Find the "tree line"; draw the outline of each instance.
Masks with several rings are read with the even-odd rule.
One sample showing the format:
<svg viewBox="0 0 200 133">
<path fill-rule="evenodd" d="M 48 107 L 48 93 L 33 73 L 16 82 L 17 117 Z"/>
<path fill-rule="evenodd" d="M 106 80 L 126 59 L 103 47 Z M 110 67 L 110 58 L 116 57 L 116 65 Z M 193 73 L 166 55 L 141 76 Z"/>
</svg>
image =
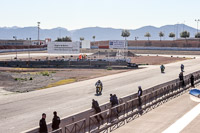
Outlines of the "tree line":
<svg viewBox="0 0 200 133">
<path fill-rule="evenodd" d="M 72 41 L 71 37 L 65 36 L 67 37 L 58 38 L 54 41 L 58 42 L 72 42 Z M 184 31 L 180 33 L 180 37 L 185 39 L 187 43 L 187 38 L 191 37 L 190 36 L 190 32 L 186 31 Z M 130 31 L 125 29 L 126 30 L 122 30 L 121 36 L 125 38 L 125 42 L 126 40 L 126 38 L 130 36 Z M 147 37 L 149 42 L 151 35 L 148 31 L 147 33 L 145 33 L 144 37 Z M 174 39 L 176 36 L 172 31 L 168 36 L 174 40 Z M 166 36 L 165 35 L 163 32 L 159 32 L 160 41 L 162 41 L 162 37 Z M 200 32 L 199 32 L 195 34 L 195 38 L 199 38 L 200 40 Z M 81 43 L 84 39 L 84 37 L 80 37 L 80 38 Z M 95 43 L 95 40 L 96 36 L 92 36 L 92 37 Z"/>
</svg>

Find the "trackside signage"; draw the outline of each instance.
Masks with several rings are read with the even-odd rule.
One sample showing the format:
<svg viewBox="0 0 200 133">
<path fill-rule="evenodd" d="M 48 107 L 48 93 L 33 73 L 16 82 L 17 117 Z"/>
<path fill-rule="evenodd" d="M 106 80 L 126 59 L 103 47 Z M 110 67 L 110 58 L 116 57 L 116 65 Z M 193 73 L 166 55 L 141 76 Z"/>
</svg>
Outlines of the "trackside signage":
<svg viewBox="0 0 200 133">
<path fill-rule="evenodd" d="M 49 42 L 48 44 L 47 51 L 48 49 L 48 53 L 57 54 L 79 54 L 79 49 L 80 51 L 79 46 L 80 48 L 80 42 Z"/>
<path fill-rule="evenodd" d="M 82 48 L 85 48 L 90 49 L 91 47 L 90 41 L 88 40 L 83 40 L 82 43 Z"/>
<path fill-rule="evenodd" d="M 123 40 L 110 40 L 109 43 L 109 48 L 114 49 L 124 49 L 125 47 L 125 41 Z"/>
</svg>

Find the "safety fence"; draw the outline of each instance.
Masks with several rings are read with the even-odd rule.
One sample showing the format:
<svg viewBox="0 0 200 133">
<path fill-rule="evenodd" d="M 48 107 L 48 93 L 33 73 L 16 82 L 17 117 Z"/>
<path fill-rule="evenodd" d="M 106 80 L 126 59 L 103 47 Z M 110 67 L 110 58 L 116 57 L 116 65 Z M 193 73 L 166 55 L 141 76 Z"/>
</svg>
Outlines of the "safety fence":
<svg viewBox="0 0 200 133">
<path fill-rule="evenodd" d="M 105 104 L 101 106 L 101 112 L 97 114 L 94 113 L 94 111 L 85 111 L 79 114 L 72 116 L 68 117 L 70 118 L 65 118 L 65 121 L 63 119 L 62 122 L 61 121 L 62 125 L 61 124 L 62 129 L 59 129 L 58 133 L 64 132 L 65 133 L 86 133 L 84 132 L 95 133 L 100 132 L 104 133 L 111 132 L 117 128 L 118 128 L 133 120 L 142 115 L 163 104 L 164 103 L 180 95 L 187 91 L 191 86 L 190 83 L 191 83 L 190 78 L 191 74 L 184 76 L 184 81 L 181 81 L 178 79 L 173 80 L 153 87 L 143 91 L 143 96 L 139 97 L 138 99 L 137 94 L 133 94 L 119 99 L 119 105 L 112 107 L 111 107 L 110 103 Z M 198 71 L 193 73 L 195 84 L 199 83 L 200 81 L 200 71 Z M 74 122 L 65 122 L 67 119 L 73 119 L 73 121 Z M 30 131 L 26 133 L 35 133 L 32 131 Z M 75 121 L 74 118 L 78 117 Z M 141 102 L 141 105 L 139 105 L 139 102 Z M 33 131 L 37 131 L 39 130 L 35 130 Z M 68 123 L 70 124 L 65 124 Z"/>
</svg>

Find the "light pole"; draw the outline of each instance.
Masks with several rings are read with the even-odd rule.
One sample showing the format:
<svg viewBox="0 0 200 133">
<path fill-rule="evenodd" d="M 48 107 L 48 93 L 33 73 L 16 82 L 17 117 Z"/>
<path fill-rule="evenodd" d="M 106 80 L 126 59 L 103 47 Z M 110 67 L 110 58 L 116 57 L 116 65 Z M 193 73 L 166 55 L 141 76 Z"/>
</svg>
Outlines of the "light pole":
<svg viewBox="0 0 200 133">
<path fill-rule="evenodd" d="M 31 42 L 31 38 L 29 38 L 30 41 L 28 53 L 29 60 L 30 62 L 30 48 Z"/>
<path fill-rule="evenodd" d="M 135 37 L 136 45 L 136 53 L 138 49 L 137 39 L 140 37 Z"/>
<path fill-rule="evenodd" d="M 177 23 L 177 32 L 176 39 L 178 39 L 178 24 L 180 23 Z"/>
<path fill-rule="evenodd" d="M 183 23 L 183 30 L 184 32 L 185 24 L 185 20 Z"/>
<path fill-rule="evenodd" d="M 13 39 L 17 40 L 17 37 L 15 36 L 13 36 Z M 16 51 L 16 57 L 15 57 L 17 60 L 17 48 Z"/>
<path fill-rule="evenodd" d="M 40 22 L 37 22 L 38 26 L 38 46 L 40 44 L 39 37 L 40 24 Z"/>
<path fill-rule="evenodd" d="M 198 32 L 198 24 L 200 21 L 200 19 L 195 19 L 195 20 L 197 23 L 197 34 Z"/>
</svg>

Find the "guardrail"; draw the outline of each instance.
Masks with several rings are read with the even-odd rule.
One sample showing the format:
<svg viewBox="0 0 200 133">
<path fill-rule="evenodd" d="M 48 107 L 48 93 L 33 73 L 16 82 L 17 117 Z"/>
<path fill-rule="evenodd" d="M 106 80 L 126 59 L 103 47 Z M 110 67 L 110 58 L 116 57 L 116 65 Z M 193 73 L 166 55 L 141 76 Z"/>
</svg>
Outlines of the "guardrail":
<svg viewBox="0 0 200 133">
<path fill-rule="evenodd" d="M 141 115 L 146 113 L 153 109 L 174 98 L 184 93 L 190 86 L 190 74 L 188 74 L 188 75 L 184 77 L 184 81 L 185 85 L 183 86 L 182 82 L 177 79 L 158 85 L 143 91 L 143 95 L 141 98 L 142 104 L 140 107 L 137 95 L 138 94 L 134 94 L 127 96 L 124 97 L 119 100 L 120 104 L 116 106 L 111 108 L 111 107 L 110 103 L 107 103 L 101 106 L 102 112 L 95 114 L 93 109 L 87 110 L 83 112 L 64 118 L 61 122 L 62 132 L 67 133 L 81 133 L 88 132 L 92 133 L 101 132 L 110 132 L 131 121 L 135 119 Z M 199 83 L 200 81 L 200 71 L 196 71 L 198 72 L 191 73 L 194 75 L 195 84 Z M 38 128 L 34 128 L 36 129 L 25 132 L 27 133 L 34 133 L 38 132 Z M 48 126 L 50 130 L 50 123 Z"/>
</svg>

